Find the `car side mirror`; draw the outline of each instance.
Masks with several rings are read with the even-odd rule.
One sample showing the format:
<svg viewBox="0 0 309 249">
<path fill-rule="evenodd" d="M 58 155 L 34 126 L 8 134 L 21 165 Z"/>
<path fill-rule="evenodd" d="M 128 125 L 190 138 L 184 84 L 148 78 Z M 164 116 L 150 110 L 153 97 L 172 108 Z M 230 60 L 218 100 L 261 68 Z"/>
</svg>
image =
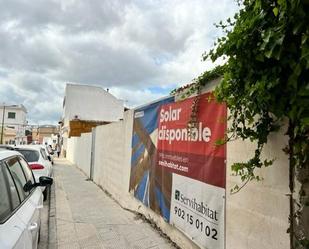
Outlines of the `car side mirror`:
<svg viewBox="0 0 309 249">
<path fill-rule="evenodd" d="M 45 186 L 52 185 L 53 183 L 53 179 L 49 177 L 43 176 L 42 175 L 39 179 L 38 187 L 39 186 Z"/>
<path fill-rule="evenodd" d="M 24 191 L 27 192 L 32 191 L 30 190 L 36 186 L 37 185 L 33 184 L 32 183 L 29 179 L 29 181 L 27 181 L 23 188 Z"/>
</svg>

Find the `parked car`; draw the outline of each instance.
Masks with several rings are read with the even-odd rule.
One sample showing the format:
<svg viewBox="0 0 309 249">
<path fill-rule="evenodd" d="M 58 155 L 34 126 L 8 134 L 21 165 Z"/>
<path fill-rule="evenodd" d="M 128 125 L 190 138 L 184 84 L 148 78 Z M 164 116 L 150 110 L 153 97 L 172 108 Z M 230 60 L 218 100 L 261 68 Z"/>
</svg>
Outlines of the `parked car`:
<svg viewBox="0 0 309 249">
<path fill-rule="evenodd" d="M 45 147 L 41 145 L 21 145 L 15 147 L 15 150 L 21 153 L 25 158 L 33 171 L 36 181 L 39 181 L 40 176 L 44 176 L 51 177 L 52 173 L 52 167 L 51 160 L 49 159 L 47 153 L 46 155 Z M 46 200 L 47 194 L 47 190 L 45 187 L 41 189 L 43 190 L 44 200 Z"/>
<path fill-rule="evenodd" d="M 9 145 L 0 144 L 0 150 L 14 150 L 14 147 Z"/>
<path fill-rule="evenodd" d="M 52 184 L 52 179 L 48 177 L 41 177 L 37 183 L 29 165 L 20 153 L 12 150 L 1 150 L 0 153 L 0 249 L 18 249 L 22 248 L 37 249 L 40 226 L 40 210 L 43 206 L 43 198 L 41 190 L 39 186 L 44 187 Z"/>
<path fill-rule="evenodd" d="M 45 149 L 45 151 L 49 160 L 50 160 L 52 165 L 54 164 L 55 153 L 51 146 L 49 145 L 48 145 L 44 147 Z"/>
</svg>

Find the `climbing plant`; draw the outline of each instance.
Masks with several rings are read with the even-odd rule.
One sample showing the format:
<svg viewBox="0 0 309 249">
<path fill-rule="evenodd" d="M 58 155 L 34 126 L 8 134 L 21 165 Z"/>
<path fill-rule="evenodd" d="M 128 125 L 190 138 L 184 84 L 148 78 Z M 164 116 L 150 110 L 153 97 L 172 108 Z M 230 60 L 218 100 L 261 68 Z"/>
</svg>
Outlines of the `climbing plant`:
<svg viewBox="0 0 309 249">
<path fill-rule="evenodd" d="M 224 22 L 220 22 L 217 26 L 223 29 L 225 35 L 217 40 L 213 49 L 203 55 L 204 60 L 210 59 L 214 62 L 221 57 L 226 60 L 225 66 L 214 69 L 221 72 L 222 79 L 215 91 L 215 95 L 218 100 L 226 103 L 230 113 L 229 119 L 231 124 L 227 134 L 226 142 L 235 138 L 248 139 L 256 144 L 255 153 L 249 161 L 232 164 L 232 170 L 241 178 L 243 185 L 234 187 L 232 191 L 239 191 L 248 181 L 261 179 L 256 173 L 256 169 L 271 166 L 276 157 L 262 160 L 262 151 L 271 133 L 276 132 L 283 127 L 287 127 L 286 133 L 289 138 L 289 143 L 283 150 L 289 155 L 290 195 L 290 226 L 288 230 L 290 234 L 291 248 L 309 248 L 308 231 L 304 230 L 308 221 L 304 214 L 309 205 L 309 68 L 309 0 L 244 0 L 239 2 L 240 10 L 234 17 Z M 212 75 L 214 71 L 204 73 L 192 84 L 187 92 L 194 91 L 198 92 L 207 81 L 207 76 Z M 294 181 L 295 177 L 301 184 L 299 199 L 294 196 L 295 187 Z"/>
</svg>

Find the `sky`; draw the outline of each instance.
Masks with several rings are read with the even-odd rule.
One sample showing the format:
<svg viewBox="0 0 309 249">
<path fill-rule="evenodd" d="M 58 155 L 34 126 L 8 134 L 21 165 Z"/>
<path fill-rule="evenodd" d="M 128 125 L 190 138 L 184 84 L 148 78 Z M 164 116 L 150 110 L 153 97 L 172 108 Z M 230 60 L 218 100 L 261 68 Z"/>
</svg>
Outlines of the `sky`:
<svg viewBox="0 0 309 249">
<path fill-rule="evenodd" d="M 65 86 L 68 82 L 100 86 L 124 101 L 125 105 L 132 108 L 169 94 L 172 89 L 189 83 L 203 72 L 214 67 L 211 61 L 202 61 L 202 54 L 212 48 L 215 40 L 223 34 L 213 24 L 233 16 L 237 9 L 236 1 L 232 0 L 80 0 L 0 0 L 0 102 L 7 104 L 22 104 L 28 109 L 27 119 L 30 124 L 57 124 L 62 114 L 62 104 Z"/>
</svg>

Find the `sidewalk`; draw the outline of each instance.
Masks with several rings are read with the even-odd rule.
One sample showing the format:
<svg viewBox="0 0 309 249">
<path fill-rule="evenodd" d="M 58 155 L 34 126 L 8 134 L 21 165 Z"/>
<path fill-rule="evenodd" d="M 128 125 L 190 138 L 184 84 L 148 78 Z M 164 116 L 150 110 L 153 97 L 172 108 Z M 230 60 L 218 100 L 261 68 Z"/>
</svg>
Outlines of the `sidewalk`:
<svg viewBox="0 0 309 249">
<path fill-rule="evenodd" d="M 56 211 L 56 222 L 57 248 L 75 249 L 76 248 L 81 249 L 85 248 L 94 249 L 100 248 L 111 249 L 142 249 L 146 248 L 161 249 L 174 248 L 170 242 L 164 238 L 162 238 L 156 230 L 142 220 L 137 218 L 134 214 L 123 209 L 97 186 L 92 181 L 86 181 L 86 176 L 74 166 L 70 166 L 67 161 L 60 159 L 55 162 L 54 169 L 54 175 Z"/>
</svg>

